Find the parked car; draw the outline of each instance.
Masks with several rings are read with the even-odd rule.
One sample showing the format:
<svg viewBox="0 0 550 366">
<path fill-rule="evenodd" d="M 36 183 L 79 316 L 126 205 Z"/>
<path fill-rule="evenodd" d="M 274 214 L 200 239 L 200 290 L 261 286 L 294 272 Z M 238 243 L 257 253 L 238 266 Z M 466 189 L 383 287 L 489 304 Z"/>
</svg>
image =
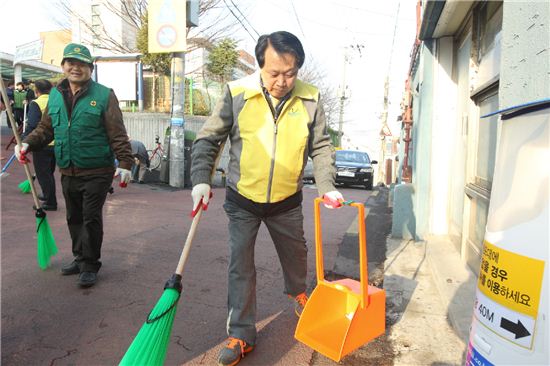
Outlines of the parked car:
<svg viewBox="0 0 550 366">
<path fill-rule="evenodd" d="M 375 160 L 370 160 L 368 153 L 359 151 L 347 150 L 337 150 L 335 162 L 336 168 L 336 184 L 353 185 L 362 185 L 365 189 L 372 190 L 373 186 L 373 169 L 372 165 L 379 163 Z"/>
<path fill-rule="evenodd" d="M 306 165 L 304 169 L 303 179 L 304 183 L 314 183 L 315 181 L 315 179 L 313 173 L 313 164 L 312 159 L 308 157 L 308 159 Z"/>
</svg>

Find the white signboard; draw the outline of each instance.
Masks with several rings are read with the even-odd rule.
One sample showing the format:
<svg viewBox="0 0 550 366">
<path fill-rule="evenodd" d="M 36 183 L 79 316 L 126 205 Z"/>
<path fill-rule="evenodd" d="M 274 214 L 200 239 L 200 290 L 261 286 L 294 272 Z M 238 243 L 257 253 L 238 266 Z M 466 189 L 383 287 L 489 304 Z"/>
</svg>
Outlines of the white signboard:
<svg viewBox="0 0 550 366">
<path fill-rule="evenodd" d="M 22 61 L 29 60 L 42 60 L 43 43 L 42 39 L 35 41 L 31 42 L 18 46 L 16 46 L 16 50 L 14 58 L 14 65 Z"/>
<path fill-rule="evenodd" d="M 136 62 L 96 62 L 97 81 L 105 86 L 113 89 L 119 101 L 133 101 L 137 100 L 137 89 L 136 85 L 137 81 L 136 70 Z"/>
<path fill-rule="evenodd" d="M 536 322 L 533 317 L 514 311 L 493 301 L 483 294 L 481 291 L 477 290 L 476 299 L 474 307 L 474 316 L 485 326 L 498 335 L 515 344 L 528 349 L 532 349 L 532 345 Z"/>
</svg>

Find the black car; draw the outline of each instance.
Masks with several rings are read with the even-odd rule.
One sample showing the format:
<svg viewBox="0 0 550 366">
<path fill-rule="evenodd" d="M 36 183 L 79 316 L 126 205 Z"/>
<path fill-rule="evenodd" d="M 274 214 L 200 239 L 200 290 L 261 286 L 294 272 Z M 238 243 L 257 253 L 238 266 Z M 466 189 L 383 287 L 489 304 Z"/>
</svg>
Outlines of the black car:
<svg viewBox="0 0 550 366">
<path fill-rule="evenodd" d="M 364 186 L 365 189 L 372 190 L 373 186 L 373 164 L 377 164 L 376 160 L 370 160 L 368 153 L 364 152 L 348 150 L 337 150 L 335 163 L 336 167 L 336 184 L 353 185 L 359 185 Z"/>
</svg>

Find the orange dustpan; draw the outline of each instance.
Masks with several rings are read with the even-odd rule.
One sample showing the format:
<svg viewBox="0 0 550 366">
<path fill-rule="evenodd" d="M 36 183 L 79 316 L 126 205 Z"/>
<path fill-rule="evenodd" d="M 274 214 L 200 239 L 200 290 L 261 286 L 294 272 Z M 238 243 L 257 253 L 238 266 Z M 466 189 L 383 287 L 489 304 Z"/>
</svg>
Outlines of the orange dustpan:
<svg viewBox="0 0 550 366">
<path fill-rule="evenodd" d="M 316 262 L 317 284 L 301 314 L 295 333 L 295 338 L 320 353 L 337 362 L 346 355 L 385 332 L 385 291 L 376 287 L 368 285 L 367 257 L 366 236 L 364 219 L 364 205 L 352 202 L 344 204 L 358 208 L 360 274 L 360 282 L 349 278 L 333 281 L 325 281 L 324 276 L 322 245 L 322 232 L 320 218 L 320 204 L 324 201 L 320 198 L 316 198 L 314 207 L 315 217 Z"/>
</svg>

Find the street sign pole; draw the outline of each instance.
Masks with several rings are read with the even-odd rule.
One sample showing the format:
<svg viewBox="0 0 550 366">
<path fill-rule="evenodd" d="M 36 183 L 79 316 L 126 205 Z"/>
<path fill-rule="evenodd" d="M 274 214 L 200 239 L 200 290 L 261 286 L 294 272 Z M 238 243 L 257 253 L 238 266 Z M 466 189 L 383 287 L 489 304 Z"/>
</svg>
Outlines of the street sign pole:
<svg viewBox="0 0 550 366">
<path fill-rule="evenodd" d="M 173 53 L 171 74 L 172 76 L 172 100 L 171 117 L 170 140 L 169 184 L 174 187 L 183 188 L 185 175 L 184 146 L 184 116 L 185 94 L 185 53 Z"/>
<path fill-rule="evenodd" d="M 184 147 L 184 113 L 185 91 L 185 64 L 187 13 L 186 7 L 197 8 L 198 4 L 189 4 L 184 0 L 150 0 L 148 4 L 148 52 L 153 53 L 172 53 L 171 75 L 172 97 L 170 128 L 169 171 L 169 184 L 174 187 L 183 188 L 185 175 Z"/>
</svg>

